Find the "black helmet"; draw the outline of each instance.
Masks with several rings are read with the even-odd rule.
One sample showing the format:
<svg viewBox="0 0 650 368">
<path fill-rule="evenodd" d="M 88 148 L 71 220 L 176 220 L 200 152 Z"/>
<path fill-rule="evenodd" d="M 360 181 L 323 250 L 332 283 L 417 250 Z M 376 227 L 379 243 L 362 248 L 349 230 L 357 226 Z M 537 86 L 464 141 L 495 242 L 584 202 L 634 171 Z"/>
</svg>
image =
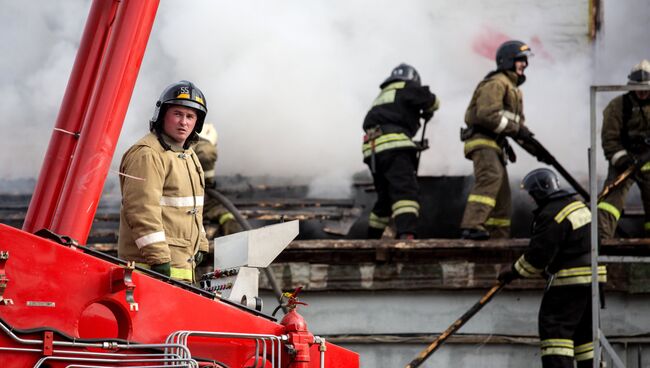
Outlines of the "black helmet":
<svg viewBox="0 0 650 368">
<path fill-rule="evenodd" d="M 496 53 L 496 58 L 497 70 L 514 70 L 514 65 L 516 60 L 527 60 L 528 57 L 533 55 L 528 45 L 520 41 L 512 40 L 503 43 L 498 49 Z"/>
<path fill-rule="evenodd" d="M 392 70 L 391 75 L 379 86 L 382 88 L 391 83 L 397 81 L 412 81 L 420 84 L 421 82 L 419 74 L 416 69 L 412 66 L 406 63 L 402 63 L 396 67 Z"/>
<path fill-rule="evenodd" d="M 162 129 L 162 122 L 166 110 L 169 105 L 179 105 L 192 108 L 197 111 L 197 121 L 194 130 L 197 134 L 201 132 L 207 112 L 207 107 L 206 100 L 200 89 L 191 82 L 184 80 L 169 85 L 162 93 L 158 100 L 152 117 L 150 123 L 150 130 L 158 129 Z"/>
<path fill-rule="evenodd" d="M 646 60 L 642 60 L 639 64 L 635 65 L 628 76 L 628 84 L 633 85 L 650 85 L 650 61 Z"/>
<path fill-rule="evenodd" d="M 552 170 L 545 168 L 540 168 L 535 170 L 534 170 L 527 174 L 522 181 L 521 188 L 527 191 L 536 202 L 543 200 L 556 193 L 561 191 L 557 175 Z"/>
</svg>

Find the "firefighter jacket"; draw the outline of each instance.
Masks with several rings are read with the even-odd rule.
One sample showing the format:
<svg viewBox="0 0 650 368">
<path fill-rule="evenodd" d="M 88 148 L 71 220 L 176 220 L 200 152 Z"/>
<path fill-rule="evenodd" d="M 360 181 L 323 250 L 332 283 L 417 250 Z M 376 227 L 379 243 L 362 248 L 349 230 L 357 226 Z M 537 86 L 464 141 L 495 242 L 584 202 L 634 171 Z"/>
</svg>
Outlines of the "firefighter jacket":
<svg viewBox="0 0 650 368">
<path fill-rule="evenodd" d="M 430 91 L 428 86 L 421 86 L 417 83 L 409 81 L 396 81 L 383 87 L 380 93 L 374 101 L 371 108 L 364 119 L 363 128 L 366 133 L 362 149 L 365 160 L 373 154 L 388 150 L 399 149 L 417 149 L 416 144 L 411 140 L 420 127 L 420 118 L 428 120 L 439 105 L 437 97 Z"/>
<path fill-rule="evenodd" d="M 493 149 L 501 153 L 507 143 L 505 136 L 515 136 L 518 132 L 520 126 L 524 125 L 523 103 L 522 94 L 517 85 L 518 76 L 514 71 L 502 71 L 489 73 L 477 86 L 465 114 L 465 121 L 468 127 L 461 138 L 465 141 L 464 150 L 465 157 L 469 158 L 470 154 L 477 149 L 484 148 Z"/>
<path fill-rule="evenodd" d="M 574 199 L 571 193 L 563 191 L 551 195 L 547 202 L 534 211 L 534 219 L 530 244 L 522 256 L 514 263 L 513 268 L 520 276 L 525 277 L 545 276 L 550 277 L 550 286 L 579 285 L 587 285 L 591 283 L 590 233 L 591 213 L 586 205 L 582 202 Z M 598 282 L 606 282 L 606 266 L 598 266 Z"/>
<path fill-rule="evenodd" d="M 120 214 L 120 229 L 118 245 L 118 254 L 120 258 L 137 262 L 144 266 L 171 262 L 171 277 L 175 279 L 193 281 L 194 256 L 199 251 L 208 252 L 208 243 L 202 223 L 202 208 L 204 200 L 204 178 L 202 168 L 193 150 L 170 145 L 171 149 L 165 150 L 154 133 L 150 133 L 135 144 L 124 154 L 120 166 L 120 185 L 123 197 Z"/>
<path fill-rule="evenodd" d="M 634 93 L 628 93 L 616 97 L 608 104 L 604 111 L 604 117 L 601 135 L 603 148 L 605 156 L 610 163 L 615 166 L 617 161 L 629 154 L 637 155 L 642 154 L 649 150 L 650 148 L 646 140 L 650 138 L 650 100 L 639 101 Z"/>
</svg>

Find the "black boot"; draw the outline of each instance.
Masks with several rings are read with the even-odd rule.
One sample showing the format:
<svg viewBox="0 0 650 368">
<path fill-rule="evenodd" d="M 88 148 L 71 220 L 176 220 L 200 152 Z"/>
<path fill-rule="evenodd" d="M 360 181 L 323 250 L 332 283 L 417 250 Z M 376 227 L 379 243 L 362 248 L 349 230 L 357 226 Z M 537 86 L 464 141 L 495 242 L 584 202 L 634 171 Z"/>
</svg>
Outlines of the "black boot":
<svg viewBox="0 0 650 368">
<path fill-rule="evenodd" d="M 367 239 L 381 239 L 385 229 L 379 229 L 371 227 L 368 227 L 367 235 Z"/>
<path fill-rule="evenodd" d="M 490 238 L 490 234 L 486 230 L 476 229 L 462 229 L 461 235 L 460 237 L 461 239 L 478 240 L 487 240 Z"/>
</svg>

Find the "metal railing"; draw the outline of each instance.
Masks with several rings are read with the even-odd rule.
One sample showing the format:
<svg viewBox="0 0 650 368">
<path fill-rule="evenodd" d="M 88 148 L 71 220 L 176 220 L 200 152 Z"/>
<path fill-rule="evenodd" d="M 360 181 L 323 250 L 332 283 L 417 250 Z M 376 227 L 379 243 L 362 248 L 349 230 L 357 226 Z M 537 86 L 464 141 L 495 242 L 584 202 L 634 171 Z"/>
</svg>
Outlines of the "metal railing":
<svg viewBox="0 0 650 368">
<path fill-rule="evenodd" d="M 591 257 L 592 279 L 592 325 L 594 349 L 593 368 L 600 368 L 601 350 L 601 345 L 608 353 L 615 367 L 620 368 L 625 368 L 625 366 L 615 352 L 600 329 L 600 299 L 598 281 L 598 263 L 599 259 L 598 252 L 598 215 L 596 195 L 597 191 L 597 123 L 596 102 L 597 92 L 604 92 L 639 91 L 650 91 L 650 85 L 595 85 L 590 87 L 590 138 L 589 159 L 589 185 L 591 197 L 590 206 L 592 215 L 591 228 Z M 607 262 L 614 262 L 617 260 L 611 257 Z"/>
</svg>

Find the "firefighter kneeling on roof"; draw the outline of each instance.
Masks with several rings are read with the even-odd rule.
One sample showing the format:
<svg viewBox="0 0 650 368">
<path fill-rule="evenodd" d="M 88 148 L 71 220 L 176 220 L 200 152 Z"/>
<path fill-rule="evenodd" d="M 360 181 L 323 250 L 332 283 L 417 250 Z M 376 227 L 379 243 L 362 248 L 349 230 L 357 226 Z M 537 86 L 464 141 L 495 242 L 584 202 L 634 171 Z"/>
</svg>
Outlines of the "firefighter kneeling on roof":
<svg viewBox="0 0 650 368">
<path fill-rule="evenodd" d="M 599 202 L 598 206 L 599 212 L 598 217 L 600 236 L 605 239 L 614 237 L 615 231 L 627 193 L 634 182 L 639 186 L 645 212 L 645 222 L 644 226 L 646 235 L 650 235 L 650 91 L 631 91 L 613 99 L 607 106 L 604 111 L 602 134 L 602 144 L 605 155 L 610 163 L 605 187 L 611 183 L 628 168 L 632 168 L 635 172 L 629 178 L 616 187 Z M 628 85 L 650 85 L 650 61 L 644 60 L 633 68 L 628 77 Z"/>
<path fill-rule="evenodd" d="M 368 239 L 380 239 L 392 216 L 395 224 L 397 238 L 412 239 L 416 237 L 420 206 L 418 200 L 419 192 L 416 169 L 417 151 L 423 148 L 411 140 L 421 126 L 420 119 L 428 121 L 439 106 L 439 99 L 430 91 L 428 86 L 422 86 L 418 72 L 411 65 L 401 64 L 392 70 L 391 75 L 380 85 L 381 91 L 366 116 L 363 125 L 365 133 L 362 149 L 365 162 L 371 170 L 377 195 L 377 200 L 369 217 Z"/>
<path fill-rule="evenodd" d="M 204 175 L 198 158 L 191 148 L 191 144 L 197 141 L 207 113 L 206 101 L 201 91 L 191 82 L 181 81 L 166 88 L 157 102 L 150 124 L 150 133 L 135 144 L 124 154 L 120 166 L 120 185 L 123 197 L 120 214 L 120 228 L 118 244 L 118 256 L 123 259 L 136 262 L 138 266 L 144 267 L 183 282 L 194 282 L 194 266 L 201 262 L 208 249 L 208 243 L 202 223 L 202 210 L 204 199 Z"/>
<path fill-rule="evenodd" d="M 500 271 L 498 278 L 501 282 L 508 283 L 517 278 L 542 276 L 547 278 L 548 284 L 541 303 L 538 322 L 543 368 L 574 368 L 574 358 L 578 368 L 592 367 L 593 352 L 591 306 L 591 254 L 590 233 L 591 213 L 584 203 L 575 199 L 573 193 L 560 189 L 557 176 L 550 169 L 538 169 L 529 173 L 523 180 L 521 185 L 537 203 L 538 207 L 534 212 L 534 219 L 530 243 L 526 251 L 513 265 L 505 267 Z M 598 266 L 598 281 L 602 283 L 606 282 L 606 266 Z"/>
</svg>

